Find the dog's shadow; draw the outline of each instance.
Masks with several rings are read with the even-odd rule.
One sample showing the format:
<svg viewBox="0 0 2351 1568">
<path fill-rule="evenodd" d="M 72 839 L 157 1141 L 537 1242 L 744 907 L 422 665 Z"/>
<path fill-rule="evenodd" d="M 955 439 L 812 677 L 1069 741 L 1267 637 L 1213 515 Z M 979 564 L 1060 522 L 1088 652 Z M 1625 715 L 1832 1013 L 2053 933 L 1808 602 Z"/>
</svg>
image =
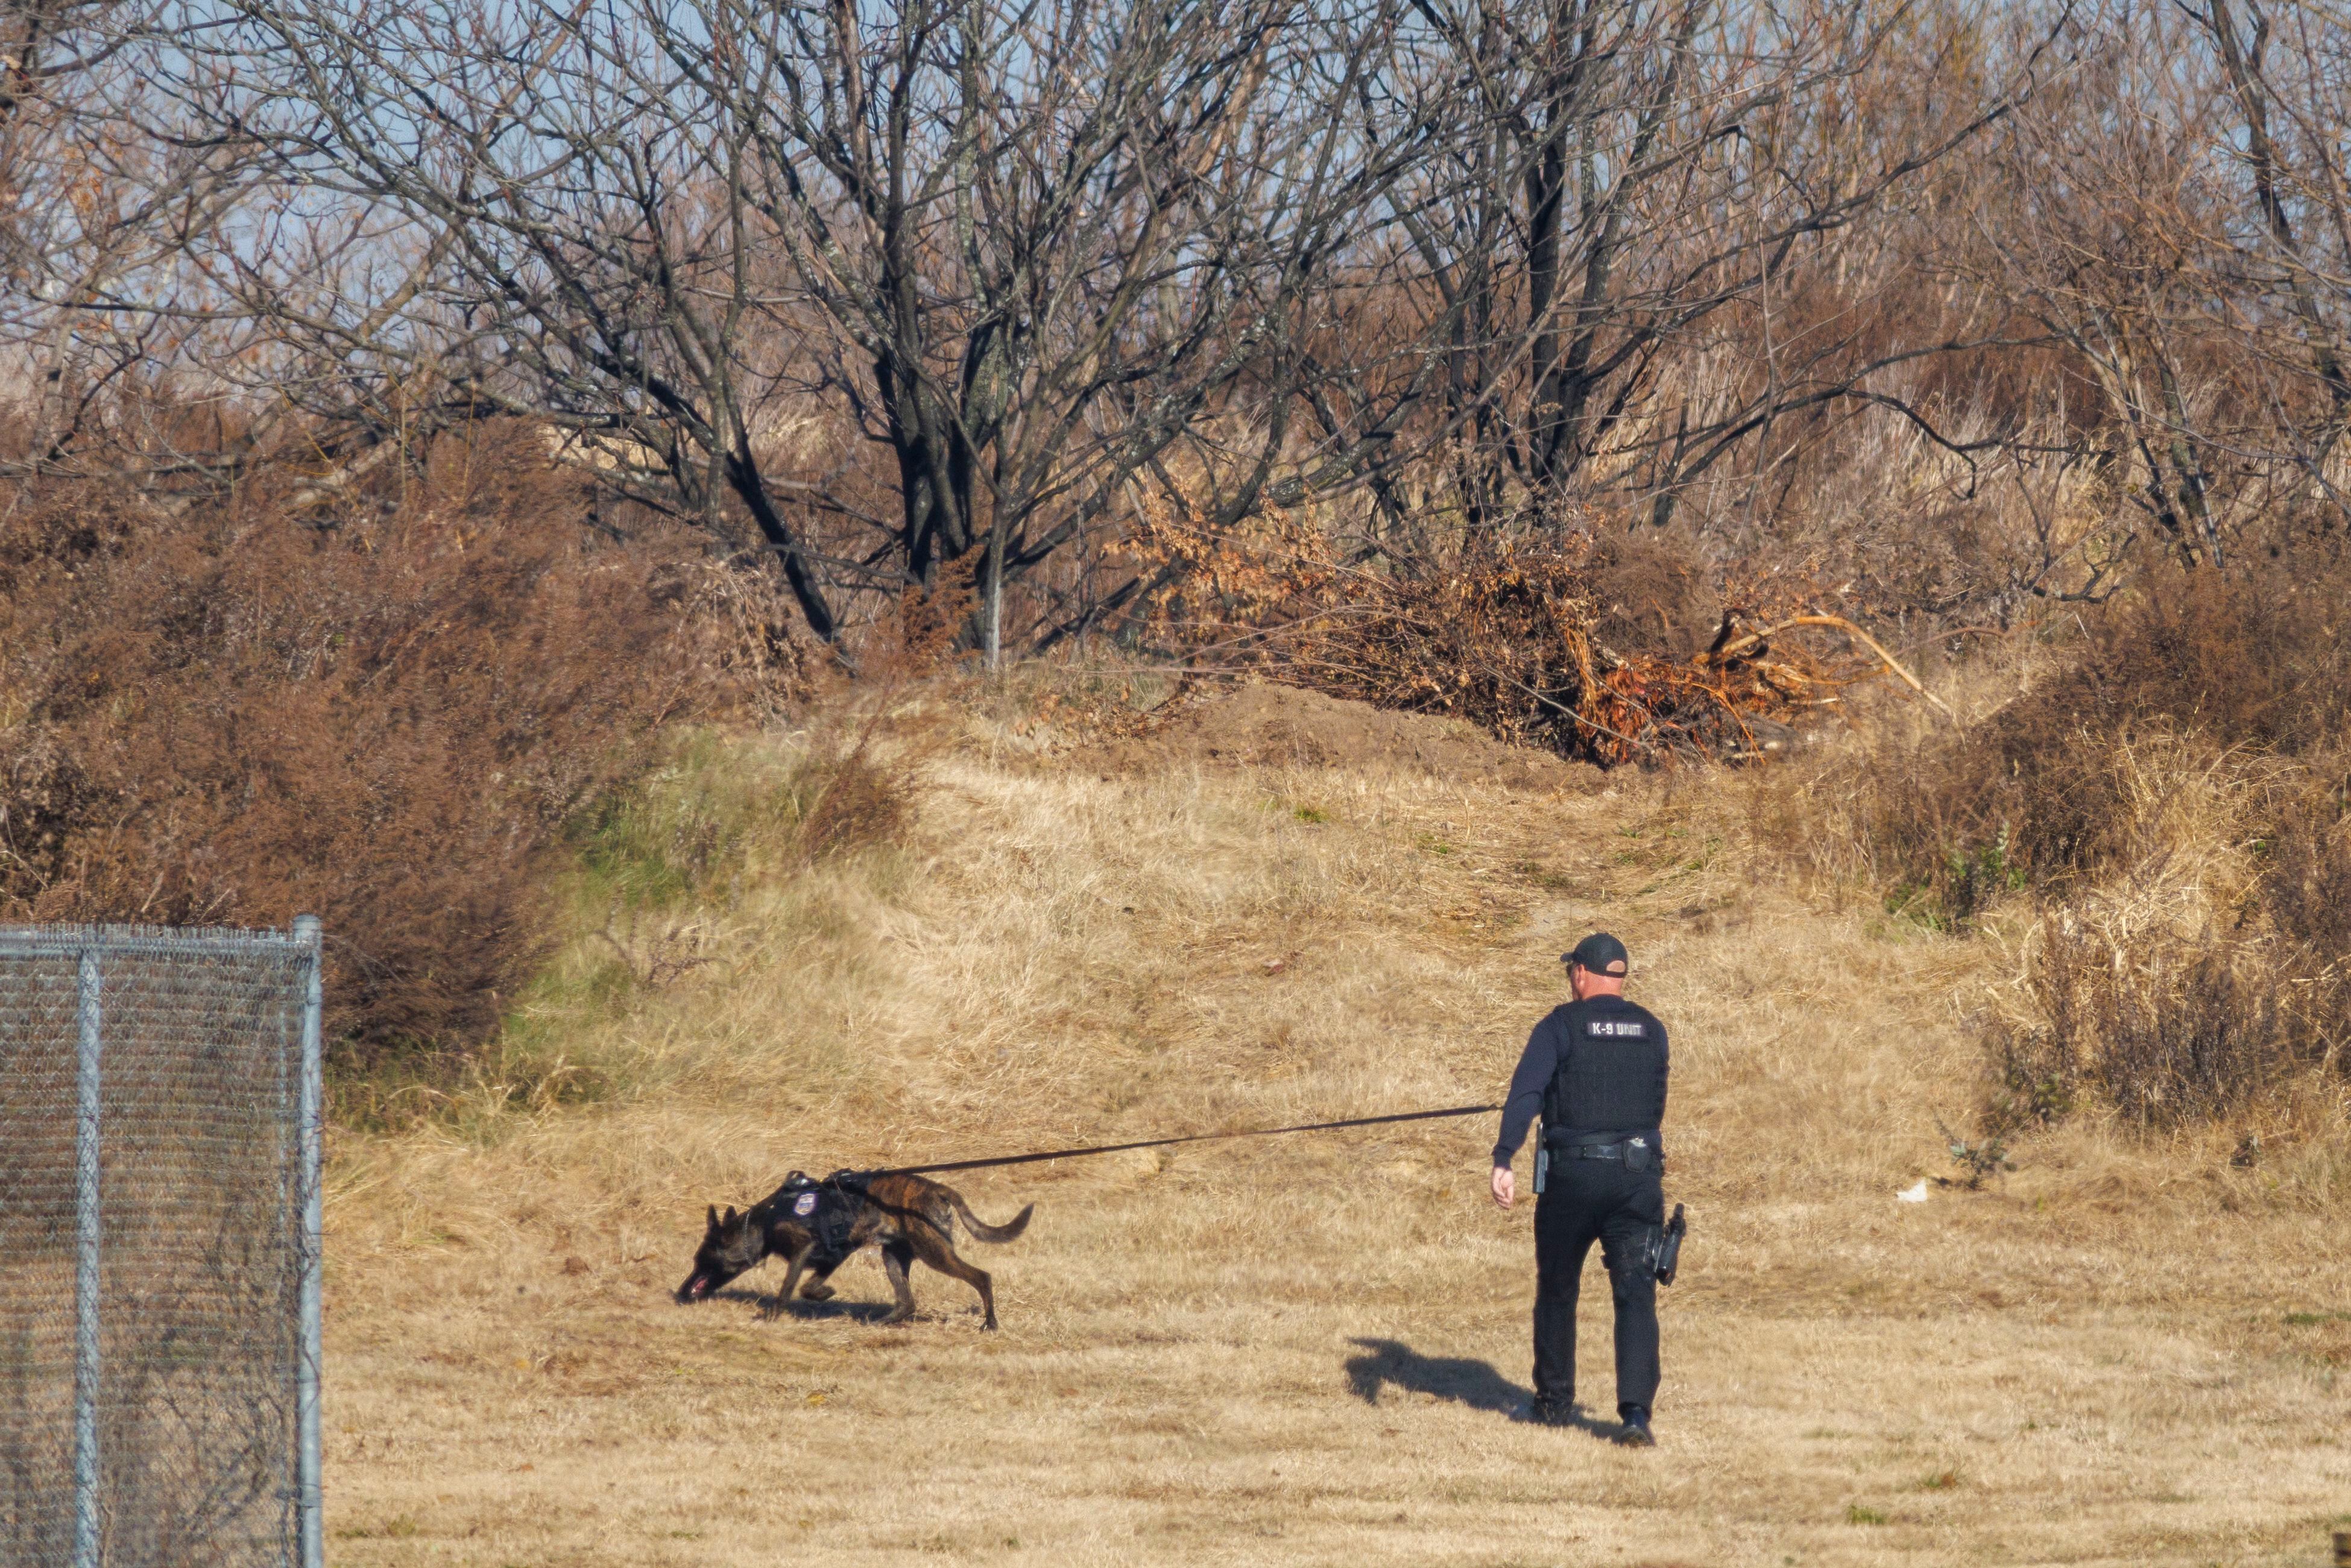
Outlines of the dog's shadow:
<svg viewBox="0 0 2351 1568">
<path fill-rule="evenodd" d="M 1425 1356 L 1398 1340 L 1357 1337 L 1350 1341 L 1365 1353 L 1348 1359 L 1343 1365 L 1352 1392 L 1367 1404 L 1378 1405 L 1383 1391 L 1390 1387 L 1462 1404 L 1473 1409 L 1506 1416 L 1514 1422 L 1532 1422 L 1532 1391 L 1508 1380 L 1488 1362 L 1464 1357 Z M 1623 1429 L 1618 1424 L 1592 1418 L 1578 1408 L 1565 1424 L 1592 1435 L 1612 1437 Z"/>
<path fill-rule="evenodd" d="M 893 1311 L 892 1302 L 845 1301 L 837 1297 L 819 1302 L 797 1299 L 787 1301 L 776 1293 L 747 1289 L 729 1289 L 713 1293 L 712 1300 L 747 1303 L 755 1307 L 761 1321 L 789 1319 L 801 1322 L 850 1321 L 865 1323 L 878 1323 Z"/>
</svg>

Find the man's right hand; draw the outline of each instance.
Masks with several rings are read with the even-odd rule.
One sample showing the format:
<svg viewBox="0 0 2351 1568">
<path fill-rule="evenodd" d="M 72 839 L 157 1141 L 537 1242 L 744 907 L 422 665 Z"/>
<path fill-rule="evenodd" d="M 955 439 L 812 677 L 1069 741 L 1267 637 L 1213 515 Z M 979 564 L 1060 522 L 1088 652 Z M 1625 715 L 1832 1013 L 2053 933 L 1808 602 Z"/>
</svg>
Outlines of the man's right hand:
<svg viewBox="0 0 2351 1568">
<path fill-rule="evenodd" d="M 1509 1165 L 1498 1165 L 1493 1167 L 1491 1178 L 1491 1191 L 1493 1198 L 1499 1207 L 1506 1210 L 1513 1207 L 1515 1189 L 1514 1172 Z"/>
</svg>

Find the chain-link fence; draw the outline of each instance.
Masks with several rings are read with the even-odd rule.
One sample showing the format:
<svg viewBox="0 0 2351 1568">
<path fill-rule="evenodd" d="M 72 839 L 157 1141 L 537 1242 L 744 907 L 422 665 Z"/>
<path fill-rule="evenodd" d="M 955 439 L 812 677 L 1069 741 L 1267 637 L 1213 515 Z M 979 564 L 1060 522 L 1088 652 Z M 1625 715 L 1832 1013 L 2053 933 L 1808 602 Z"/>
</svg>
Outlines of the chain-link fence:
<svg viewBox="0 0 2351 1568">
<path fill-rule="evenodd" d="M 319 1563 L 317 1398 L 319 1355 L 319 929 L 307 918 L 289 934 L 106 927 L 0 927 L 0 1563 L 75 1568 Z"/>
</svg>

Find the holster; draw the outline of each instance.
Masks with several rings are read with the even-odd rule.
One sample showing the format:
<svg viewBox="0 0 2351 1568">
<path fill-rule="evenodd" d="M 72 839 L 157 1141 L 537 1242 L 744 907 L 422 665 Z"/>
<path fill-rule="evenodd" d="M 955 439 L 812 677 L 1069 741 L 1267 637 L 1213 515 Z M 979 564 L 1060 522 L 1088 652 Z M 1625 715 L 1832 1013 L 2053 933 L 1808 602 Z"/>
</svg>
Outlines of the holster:
<svg viewBox="0 0 2351 1568">
<path fill-rule="evenodd" d="M 1679 1252 L 1687 1232 L 1684 1206 L 1677 1202 L 1669 1219 L 1657 1232 L 1655 1248 L 1655 1264 L 1656 1279 L 1660 1284 L 1670 1285 L 1674 1281 L 1677 1269 Z"/>
<path fill-rule="evenodd" d="M 1549 1148 L 1539 1143 L 1536 1149 L 1532 1182 L 1532 1191 L 1539 1196 L 1544 1192 L 1550 1158 Z"/>
</svg>

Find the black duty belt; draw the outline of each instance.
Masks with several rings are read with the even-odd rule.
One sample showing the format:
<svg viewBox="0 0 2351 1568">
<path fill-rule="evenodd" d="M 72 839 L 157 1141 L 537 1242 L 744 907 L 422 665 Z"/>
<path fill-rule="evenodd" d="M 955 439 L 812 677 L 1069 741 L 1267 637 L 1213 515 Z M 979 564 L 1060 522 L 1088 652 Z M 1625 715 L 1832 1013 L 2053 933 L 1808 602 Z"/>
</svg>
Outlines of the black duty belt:
<svg viewBox="0 0 2351 1568">
<path fill-rule="evenodd" d="M 1635 1139 L 1645 1141 L 1650 1148 L 1661 1150 L 1662 1139 L 1656 1132 L 1592 1134 L 1545 1140 L 1554 1157 L 1625 1162 Z"/>
</svg>

